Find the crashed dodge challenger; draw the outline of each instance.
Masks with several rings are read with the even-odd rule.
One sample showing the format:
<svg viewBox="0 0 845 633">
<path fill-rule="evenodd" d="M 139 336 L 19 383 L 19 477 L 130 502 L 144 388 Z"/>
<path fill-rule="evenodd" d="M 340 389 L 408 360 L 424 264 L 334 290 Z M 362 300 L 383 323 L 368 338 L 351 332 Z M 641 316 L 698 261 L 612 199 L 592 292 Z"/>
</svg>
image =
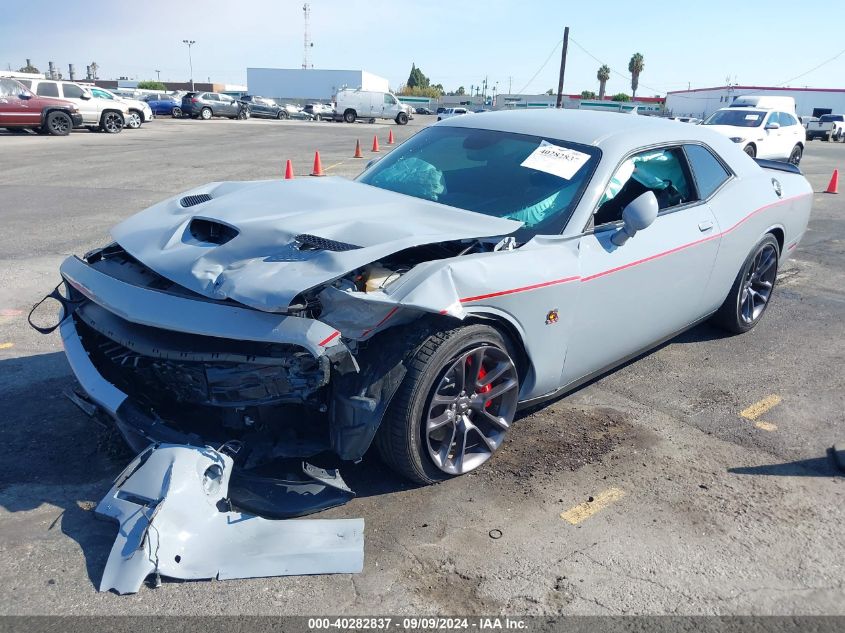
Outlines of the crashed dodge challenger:
<svg viewBox="0 0 845 633">
<path fill-rule="evenodd" d="M 279 459 L 315 460 L 326 454 L 357 462 L 374 443 L 387 465 L 416 482 L 434 482 L 478 468 L 499 448 L 519 409 L 561 394 L 709 317 L 736 334 L 754 328 L 769 304 L 779 265 L 801 240 L 811 211 L 811 188 L 796 166 L 751 159 L 729 140 L 700 127 L 620 114 L 553 110 L 456 117 L 423 130 L 351 181 L 337 178 L 210 183 L 154 205 L 114 227 L 112 244 L 61 264 L 62 285 L 55 294 L 65 310 L 60 326 L 67 356 L 84 392 L 84 405 L 108 416 L 136 451 L 153 442 L 233 445 L 236 464 L 245 472 L 255 472 Z"/>
</svg>

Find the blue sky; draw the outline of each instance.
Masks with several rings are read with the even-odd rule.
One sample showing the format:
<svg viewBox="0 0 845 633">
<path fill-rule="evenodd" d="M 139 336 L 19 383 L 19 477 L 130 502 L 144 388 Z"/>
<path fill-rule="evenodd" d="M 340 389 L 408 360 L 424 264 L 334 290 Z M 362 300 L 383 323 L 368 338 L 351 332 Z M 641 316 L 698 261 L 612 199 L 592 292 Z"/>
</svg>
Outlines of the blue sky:
<svg viewBox="0 0 845 633">
<path fill-rule="evenodd" d="M 822 12 L 793 1 L 705 1 L 692 10 L 687 2 L 648 3 L 631 1 L 578 2 L 538 0 L 312 0 L 311 7 L 312 62 L 316 68 L 361 68 L 388 78 L 395 89 L 406 80 L 413 61 L 433 80 L 448 89 L 480 83 L 486 77 L 504 93 L 512 81 L 513 91 L 542 92 L 556 86 L 563 26 L 572 27 L 565 91 L 597 90 L 595 57 L 617 70 L 608 85 L 608 92 L 631 91 L 626 66 L 633 52 L 643 53 L 646 62 L 638 93 L 644 96 L 685 88 L 723 85 L 727 76 L 743 84 L 845 88 L 845 39 L 840 28 Z M 247 67 L 300 67 L 302 62 L 302 0 L 203 1 L 178 3 L 156 0 L 132 3 L 97 0 L 30 0 L 18 3 L 0 0 L 0 66 L 18 69 L 28 57 L 43 71 L 51 60 L 66 74 L 69 61 L 81 75 L 92 60 L 98 62 L 100 78 L 155 78 L 155 69 L 161 70 L 161 79 L 188 80 L 188 58 L 183 39 L 193 39 L 194 79 L 244 84 Z M 838 58 L 807 74 L 812 68 L 839 54 Z"/>
</svg>

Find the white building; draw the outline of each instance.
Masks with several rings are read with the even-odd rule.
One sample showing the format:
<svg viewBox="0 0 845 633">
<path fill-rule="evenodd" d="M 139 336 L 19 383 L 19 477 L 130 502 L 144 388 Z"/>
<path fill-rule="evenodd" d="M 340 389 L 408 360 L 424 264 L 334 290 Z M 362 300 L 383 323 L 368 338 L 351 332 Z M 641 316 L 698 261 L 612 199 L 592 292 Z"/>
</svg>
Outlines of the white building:
<svg viewBox="0 0 845 633">
<path fill-rule="evenodd" d="M 249 94 L 281 99 L 312 100 L 331 100 L 339 89 L 347 88 L 386 92 L 389 90 L 389 83 L 387 79 L 362 70 L 287 69 L 269 68 L 247 68 L 247 85 Z"/>
<path fill-rule="evenodd" d="M 719 109 L 729 106 L 735 98 L 744 95 L 790 96 L 794 98 L 796 103 L 796 114 L 800 116 L 818 116 L 829 113 L 845 113 L 845 89 L 790 88 L 735 85 L 668 92 L 666 99 L 666 108 L 673 116 L 690 116 L 704 118 Z"/>
</svg>

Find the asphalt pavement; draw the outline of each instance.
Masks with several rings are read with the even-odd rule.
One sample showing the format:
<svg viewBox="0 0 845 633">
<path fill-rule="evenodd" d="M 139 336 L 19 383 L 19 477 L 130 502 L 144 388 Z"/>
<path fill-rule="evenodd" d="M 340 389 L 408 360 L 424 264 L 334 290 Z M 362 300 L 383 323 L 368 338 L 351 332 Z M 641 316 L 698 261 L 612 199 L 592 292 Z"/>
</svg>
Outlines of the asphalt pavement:
<svg viewBox="0 0 845 633">
<path fill-rule="evenodd" d="M 165 119 L 113 136 L 80 131 L 62 139 L 0 132 L 0 479 L 0 613 L 5 614 L 607 614 L 845 614 L 845 478 L 836 468 L 830 448 L 845 437 L 845 195 L 817 194 L 808 234 L 784 269 L 765 319 L 748 335 L 729 337 L 706 323 L 564 398 L 519 419 L 500 453 L 480 471 L 436 486 L 413 487 L 392 474 L 371 456 L 343 472 L 358 498 L 321 516 L 365 518 L 366 567 L 362 574 L 199 582 L 168 582 L 127 597 L 96 592 L 116 526 L 95 519 L 92 509 L 128 459 L 61 392 L 74 384 L 57 334 L 42 336 L 25 325 L 27 309 L 57 284 L 61 259 L 106 243 L 109 226 L 162 198 L 210 181 L 282 178 L 286 159 L 292 159 L 297 177 L 308 177 L 317 149 L 328 174 L 354 177 L 368 160 L 352 158 L 357 139 L 369 159 L 374 134 L 384 150 L 390 129 L 400 143 L 432 119 L 420 116 L 408 126 L 264 121 L 184 121 Z M 801 166 L 816 191 L 823 191 L 835 167 L 845 174 L 845 143 L 811 142 Z"/>
</svg>

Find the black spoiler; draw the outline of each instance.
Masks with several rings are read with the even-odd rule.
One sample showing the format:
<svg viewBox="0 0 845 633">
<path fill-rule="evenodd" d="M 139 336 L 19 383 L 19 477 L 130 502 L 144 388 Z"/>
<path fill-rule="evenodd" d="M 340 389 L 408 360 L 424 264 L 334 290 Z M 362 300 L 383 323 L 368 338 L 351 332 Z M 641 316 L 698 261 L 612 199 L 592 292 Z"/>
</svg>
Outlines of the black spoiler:
<svg viewBox="0 0 845 633">
<path fill-rule="evenodd" d="M 768 169 L 772 169 L 801 175 L 802 173 L 798 166 L 790 163 L 779 161 L 755 158 L 754 157 L 755 162 L 762 168 Z"/>
</svg>

